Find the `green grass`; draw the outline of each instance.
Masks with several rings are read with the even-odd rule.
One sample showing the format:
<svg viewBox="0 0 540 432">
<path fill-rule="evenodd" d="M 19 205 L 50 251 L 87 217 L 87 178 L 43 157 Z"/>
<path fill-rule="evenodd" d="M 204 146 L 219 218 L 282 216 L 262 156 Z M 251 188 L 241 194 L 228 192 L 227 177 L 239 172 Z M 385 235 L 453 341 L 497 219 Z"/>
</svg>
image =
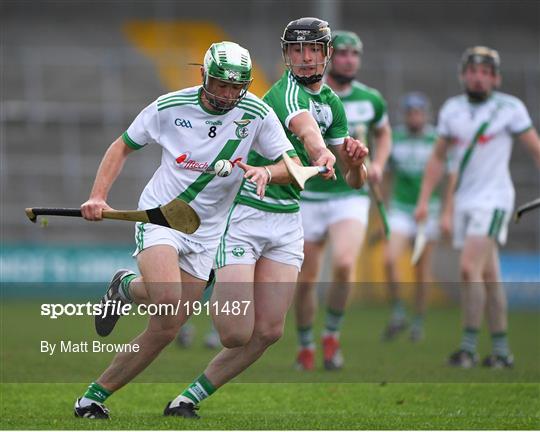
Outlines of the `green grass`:
<svg viewBox="0 0 540 432">
<path fill-rule="evenodd" d="M 540 315 L 536 312 L 511 312 L 510 317 L 510 339 L 516 362 L 515 370 L 453 370 L 444 365 L 445 357 L 459 344 L 459 311 L 455 309 L 432 309 L 426 321 L 427 339 L 420 344 L 412 345 L 405 336 L 392 343 L 380 343 L 380 335 L 387 316 L 387 309 L 353 306 L 347 315 L 342 337 L 347 367 L 342 371 L 329 373 L 319 370 L 312 373 L 298 373 L 291 368 L 296 350 L 292 316 L 288 321 L 284 338 L 270 349 L 257 363 L 234 382 L 224 387 L 201 405 L 202 420 L 197 422 L 161 417 L 164 404 L 179 393 L 188 382 L 202 371 L 214 353 L 203 348 L 201 338 L 208 325 L 207 318 L 199 317 L 193 320 L 197 330 L 196 344 L 188 351 L 172 345 L 165 350 L 156 362 L 133 383 L 121 390 L 106 402 L 112 413 L 111 422 L 95 422 L 73 418 L 72 407 L 75 399 L 109 362 L 112 354 L 76 353 L 49 356 L 39 352 L 39 340 L 94 340 L 92 321 L 87 317 L 50 320 L 39 315 L 39 305 L 35 303 L 4 302 L 1 307 L 1 349 L 0 426 L 4 429 L 461 429 L 540 429 Z M 111 338 L 111 342 L 125 342 L 144 327 L 144 318 L 122 319 Z M 479 349 L 482 356 L 489 352 L 490 342 L 485 330 L 480 339 Z"/>
</svg>

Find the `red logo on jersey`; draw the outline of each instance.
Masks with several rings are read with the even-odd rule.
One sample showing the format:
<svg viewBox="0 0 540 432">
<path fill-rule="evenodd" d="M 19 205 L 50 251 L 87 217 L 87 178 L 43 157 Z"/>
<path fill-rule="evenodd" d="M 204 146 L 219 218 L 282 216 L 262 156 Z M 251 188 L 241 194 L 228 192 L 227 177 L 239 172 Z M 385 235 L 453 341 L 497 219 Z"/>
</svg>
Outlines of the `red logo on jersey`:
<svg viewBox="0 0 540 432">
<path fill-rule="evenodd" d="M 491 140 L 493 139 L 495 135 L 481 135 L 478 139 L 478 143 L 481 145 L 486 144 Z"/>
<path fill-rule="evenodd" d="M 204 172 L 209 168 L 209 162 L 201 162 L 191 159 L 191 152 L 187 152 L 180 155 L 175 159 L 176 165 L 180 168 L 191 170 L 195 171 Z"/>
</svg>

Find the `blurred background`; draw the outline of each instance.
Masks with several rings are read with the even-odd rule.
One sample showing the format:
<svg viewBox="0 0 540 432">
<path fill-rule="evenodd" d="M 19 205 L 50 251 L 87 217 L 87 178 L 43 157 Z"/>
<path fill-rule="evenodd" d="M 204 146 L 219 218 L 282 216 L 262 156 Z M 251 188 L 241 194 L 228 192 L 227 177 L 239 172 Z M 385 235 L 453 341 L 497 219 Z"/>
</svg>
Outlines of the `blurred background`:
<svg viewBox="0 0 540 432">
<path fill-rule="evenodd" d="M 94 224 L 71 218 L 51 218 L 46 229 L 29 223 L 24 214 L 25 206 L 77 207 L 87 199 L 100 159 L 109 144 L 125 130 L 139 111 L 161 94 L 200 83 L 198 68 L 188 63 L 200 63 L 210 43 L 220 40 L 234 40 L 250 50 L 256 69 L 252 91 L 260 96 L 283 71 L 279 40 L 285 24 L 301 16 L 316 16 L 328 20 L 332 28 L 356 31 L 365 44 L 359 81 L 379 90 L 388 101 L 391 123 L 400 123 L 398 108 L 400 97 L 410 90 L 422 91 L 431 97 L 435 121 L 437 111 L 445 99 L 462 91 L 457 78 L 458 61 L 466 46 L 485 45 L 498 49 L 502 59 L 503 91 L 523 99 L 538 130 L 540 126 L 540 1 L 409 1 L 405 0 L 351 1 L 208 1 L 54 1 L 2 0 L 0 8 L 1 61 L 0 120 L 2 281 L 68 281 L 73 279 L 104 281 L 118 265 L 135 267 L 130 255 L 134 242 L 131 224 L 110 221 Z M 540 217 L 532 212 L 518 225 L 512 223 L 502 259 L 505 280 L 540 281 Z M 114 208 L 135 208 L 141 191 L 159 163 L 159 151 L 149 148 L 130 157 L 108 200 Z M 539 196 L 540 174 L 523 147 L 516 145 L 510 168 L 516 187 L 516 205 Z M 367 243 L 359 267 L 359 280 L 382 281 L 381 242 Z M 446 245 L 439 245 L 435 261 L 435 276 L 442 281 L 458 280 L 456 254 Z M 404 257 L 404 275 L 411 273 L 405 268 L 409 257 Z"/>
</svg>

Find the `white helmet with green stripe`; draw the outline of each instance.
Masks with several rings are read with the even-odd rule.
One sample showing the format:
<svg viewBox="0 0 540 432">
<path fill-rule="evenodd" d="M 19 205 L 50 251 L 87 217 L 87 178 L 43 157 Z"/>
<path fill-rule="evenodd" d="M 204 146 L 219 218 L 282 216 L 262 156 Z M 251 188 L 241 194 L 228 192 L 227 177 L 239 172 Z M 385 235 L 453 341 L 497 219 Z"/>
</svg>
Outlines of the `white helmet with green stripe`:
<svg viewBox="0 0 540 432">
<path fill-rule="evenodd" d="M 224 41 L 212 44 L 205 54 L 203 68 L 203 87 L 207 100 L 214 109 L 224 112 L 234 108 L 243 97 L 245 97 L 248 88 L 252 81 L 252 65 L 249 52 L 244 48 L 233 42 Z M 218 90 L 215 80 L 222 83 L 232 84 L 227 95 L 219 94 L 215 94 Z"/>
</svg>

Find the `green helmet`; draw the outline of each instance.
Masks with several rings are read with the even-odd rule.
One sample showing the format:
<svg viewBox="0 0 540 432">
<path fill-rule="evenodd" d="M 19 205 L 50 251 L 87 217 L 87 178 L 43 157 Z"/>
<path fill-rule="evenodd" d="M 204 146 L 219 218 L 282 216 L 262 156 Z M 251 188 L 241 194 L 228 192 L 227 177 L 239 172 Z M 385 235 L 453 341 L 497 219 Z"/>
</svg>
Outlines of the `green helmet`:
<svg viewBox="0 0 540 432">
<path fill-rule="evenodd" d="M 350 48 L 356 51 L 361 54 L 363 50 L 363 45 L 360 39 L 356 33 L 348 31 L 334 31 L 332 41 L 334 50 L 338 50 Z"/>
<path fill-rule="evenodd" d="M 212 44 L 205 54 L 203 67 L 204 69 L 204 76 L 203 87 L 208 101 L 213 108 L 219 111 L 228 111 L 234 107 L 246 94 L 248 88 L 252 81 L 252 65 L 250 55 L 248 50 L 233 42 L 224 41 Z M 231 98 L 217 95 L 211 91 L 210 86 L 211 78 L 224 82 L 232 84 L 239 84 L 243 86 L 237 97 Z"/>
</svg>

